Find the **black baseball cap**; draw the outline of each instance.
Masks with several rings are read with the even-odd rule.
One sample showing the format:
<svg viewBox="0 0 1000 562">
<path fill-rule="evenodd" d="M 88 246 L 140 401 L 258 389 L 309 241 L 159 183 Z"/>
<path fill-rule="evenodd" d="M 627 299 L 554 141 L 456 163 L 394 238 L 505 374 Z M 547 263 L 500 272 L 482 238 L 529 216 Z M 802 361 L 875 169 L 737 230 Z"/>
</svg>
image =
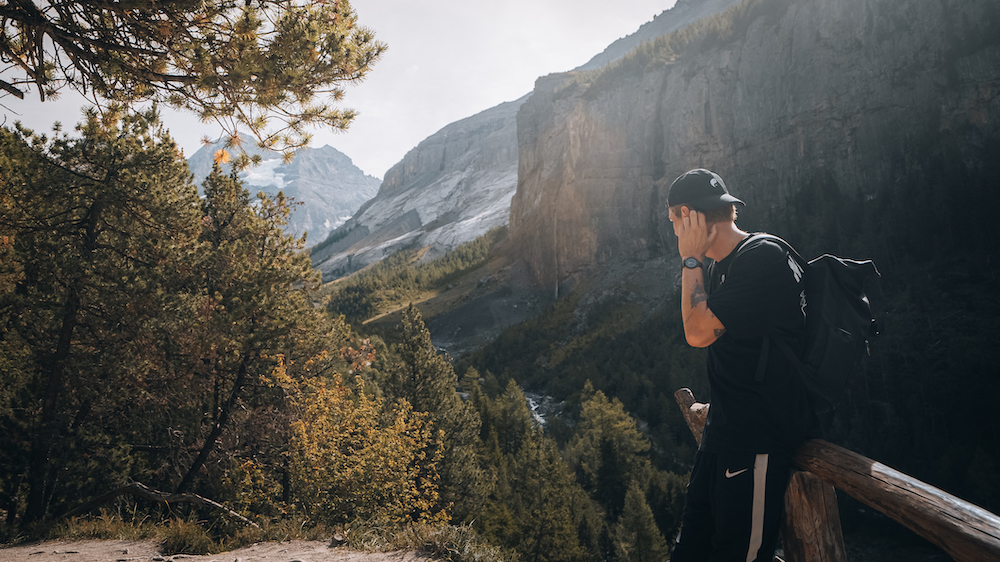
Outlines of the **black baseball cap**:
<svg viewBox="0 0 1000 562">
<path fill-rule="evenodd" d="M 713 209 L 727 203 L 734 203 L 745 205 L 742 201 L 730 194 L 722 178 L 717 174 L 708 170 L 699 168 L 686 172 L 673 181 L 669 189 L 667 199 L 667 206 L 671 207 L 679 205 L 684 205 L 692 209 L 703 212 Z"/>
</svg>

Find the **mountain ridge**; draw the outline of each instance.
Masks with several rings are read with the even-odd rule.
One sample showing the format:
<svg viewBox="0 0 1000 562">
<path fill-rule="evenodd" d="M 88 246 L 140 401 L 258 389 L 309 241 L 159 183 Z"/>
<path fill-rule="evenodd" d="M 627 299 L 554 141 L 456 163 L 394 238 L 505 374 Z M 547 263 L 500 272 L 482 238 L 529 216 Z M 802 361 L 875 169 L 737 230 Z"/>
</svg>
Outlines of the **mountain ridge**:
<svg viewBox="0 0 1000 562">
<path fill-rule="evenodd" d="M 307 233 L 314 239 L 325 237 L 329 231 L 346 221 L 359 207 L 376 194 L 380 179 L 364 174 L 348 156 L 328 145 L 297 150 L 292 161 L 285 162 L 282 153 L 261 149 L 253 139 L 243 136 L 240 148 L 229 148 L 229 152 L 244 149 L 248 156 L 261 156 L 261 163 L 240 172 L 240 176 L 250 192 L 263 191 L 272 197 L 281 191 L 295 203 L 284 231 L 297 237 Z M 200 191 L 200 185 L 212 169 L 215 152 L 225 148 L 223 141 L 203 146 L 188 159 L 189 166 Z"/>
<path fill-rule="evenodd" d="M 527 97 L 507 102 L 446 126 L 423 141 L 388 171 L 377 195 L 365 203 L 352 217 L 312 250 L 313 263 L 324 275 L 337 277 L 350 273 L 411 245 L 430 246 L 425 259 L 433 259 L 464 242 L 471 241 L 491 228 L 506 224 L 510 199 L 516 187 L 517 160 L 515 119 L 516 111 Z"/>
</svg>

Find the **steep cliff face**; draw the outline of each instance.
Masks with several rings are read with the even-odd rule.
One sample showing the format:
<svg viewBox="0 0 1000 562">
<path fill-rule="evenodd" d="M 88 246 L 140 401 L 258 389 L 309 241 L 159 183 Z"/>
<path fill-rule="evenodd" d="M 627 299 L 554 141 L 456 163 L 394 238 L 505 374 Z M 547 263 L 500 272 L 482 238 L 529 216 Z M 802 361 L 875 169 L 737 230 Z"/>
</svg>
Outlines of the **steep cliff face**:
<svg viewBox="0 0 1000 562">
<path fill-rule="evenodd" d="M 508 221 L 510 200 L 516 187 L 517 149 L 515 115 L 526 97 L 519 100 L 503 104 L 450 125 L 424 140 L 388 172 L 376 196 L 367 202 L 342 226 L 312 252 L 313 264 L 329 279 L 355 271 L 408 246 L 432 247 L 426 255 L 431 259 Z"/>
<path fill-rule="evenodd" d="M 944 135 L 977 145 L 1000 138 L 1000 9 L 994 0 L 924 2 L 901 0 L 748 0 L 678 39 L 666 49 L 594 72 L 550 76 L 538 81 L 534 92 L 518 113 L 519 184 L 511 205 L 511 250 L 525 254 L 539 284 L 554 289 L 619 256 L 637 258 L 662 251 L 669 227 L 664 209 L 665 191 L 674 177 L 695 166 L 718 170 L 737 195 L 748 203 L 747 214 L 779 211 L 786 198 L 816 181 L 817 174 L 843 192 L 864 197 L 893 182 L 912 148 Z"/>
<path fill-rule="evenodd" d="M 541 285 L 558 290 L 558 286 L 583 274 L 593 265 L 605 262 L 621 251 L 640 257 L 656 244 L 655 222 L 652 218 L 654 182 L 663 172 L 654 152 L 656 132 L 653 127 L 660 81 L 640 79 L 628 88 L 618 88 L 601 106 L 604 111 L 594 111 L 582 96 L 581 85 L 563 74 L 538 80 L 533 96 L 518 115 L 520 151 L 518 189 L 511 203 L 510 229 L 513 251 L 525 256 Z"/>
</svg>

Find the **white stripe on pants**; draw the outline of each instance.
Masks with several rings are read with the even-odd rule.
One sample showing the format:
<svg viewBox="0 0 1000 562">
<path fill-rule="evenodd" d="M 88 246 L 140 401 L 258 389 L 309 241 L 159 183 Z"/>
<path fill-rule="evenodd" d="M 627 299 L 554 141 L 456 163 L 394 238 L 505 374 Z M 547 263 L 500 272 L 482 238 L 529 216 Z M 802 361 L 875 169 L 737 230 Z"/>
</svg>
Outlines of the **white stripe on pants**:
<svg viewBox="0 0 1000 562">
<path fill-rule="evenodd" d="M 763 536 L 765 505 L 765 494 L 768 460 L 768 454 L 757 454 L 754 463 L 754 476 L 751 532 L 746 561 L 751 562 L 756 559 L 759 550 L 762 544 Z"/>
</svg>

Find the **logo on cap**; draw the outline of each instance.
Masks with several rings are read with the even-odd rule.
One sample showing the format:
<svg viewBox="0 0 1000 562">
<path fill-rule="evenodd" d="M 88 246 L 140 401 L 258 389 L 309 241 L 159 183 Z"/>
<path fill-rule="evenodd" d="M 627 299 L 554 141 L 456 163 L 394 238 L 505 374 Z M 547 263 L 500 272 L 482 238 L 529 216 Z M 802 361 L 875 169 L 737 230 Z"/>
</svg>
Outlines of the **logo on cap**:
<svg viewBox="0 0 1000 562">
<path fill-rule="evenodd" d="M 720 192 L 725 192 L 724 188 L 721 184 L 718 179 L 714 178 L 712 178 L 709 183 L 715 189 Z"/>
</svg>

